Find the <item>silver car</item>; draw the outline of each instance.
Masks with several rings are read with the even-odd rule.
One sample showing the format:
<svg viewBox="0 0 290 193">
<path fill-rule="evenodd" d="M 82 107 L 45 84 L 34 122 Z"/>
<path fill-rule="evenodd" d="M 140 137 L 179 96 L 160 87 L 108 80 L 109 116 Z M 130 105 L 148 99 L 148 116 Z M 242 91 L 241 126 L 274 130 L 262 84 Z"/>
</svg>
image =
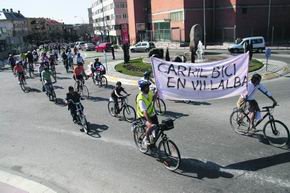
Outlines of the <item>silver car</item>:
<svg viewBox="0 0 290 193">
<path fill-rule="evenodd" d="M 156 47 L 155 46 L 153 42 L 143 41 L 144 42 L 139 42 L 134 45 L 130 47 L 130 51 L 133 52 L 147 52 L 151 49 Z"/>
<path fill-rule="evenodd" d="M 85 43 L 84 46 L 84 50 L 87 51 L 94 51 L 95 49 L 95 45 L 92 43 Z"/>
</svg>

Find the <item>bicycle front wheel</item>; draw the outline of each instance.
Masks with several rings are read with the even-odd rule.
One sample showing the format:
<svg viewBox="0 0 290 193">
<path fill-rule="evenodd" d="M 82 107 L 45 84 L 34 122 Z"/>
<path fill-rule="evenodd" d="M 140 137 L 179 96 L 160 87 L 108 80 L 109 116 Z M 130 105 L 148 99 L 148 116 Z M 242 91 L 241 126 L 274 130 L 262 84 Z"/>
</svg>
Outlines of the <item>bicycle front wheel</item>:
<svg viewBox="0 0 290 193">
<path fill-rule="evenodd" d="M 282 147 L 288 144 L 289 138 L 289 131 L 286 125 L 282 122 L 278 120 L 269 120 L 264 126 L 263 131 L 265 138 L 268 140 L 270 144 L 276 147 Z"/>
<path fill-rule="evenodd" d="M 87 134 L 89 131 L 89 126 L 87 121 L 84 115 L 81 115 L 81 119 L 80 117 L 81 121 L 82 127 L 83 128 L 85 133 Z"/>
<path fill-rule="evenodd" d="M 155 110 L 158 115 L 164 115 L 166 111 L 166 105 L 164 101 L 160 98 L 158 96 L 154 102 L 154 106 Z"/>
<path fill-rule="evenodd" d="M 109 101 L 108 106 L 108 111 L 110 114 L 110 115 L 114 117 L 115 115 L 116 117 L 115 110 L 115 105 L 114 101 Z"/>
<path fill-rule="evenodd" d="M 27 91 L 26 87 L 23 80 L 21 81 L 20 82 L 20 86 L 22 90 L 22 91 L 26 93 Z"/>
<path fill-rule="evenodd" d="M 124 107 L 123 110 L 123 115 L 126 121 L 130 122 L 131 124 L 136 118 L 136 114 L 135 110 L 132 106 L 128 105 Z"/>
<path fill-rule="evenodd" d="M 86 85 L 82 85 L 82 88 L 80 88 L 81 90 L 81 96 L 87 98 L 89 98 L 89 91 Z"/>
<path fill-rule="evenodd" d="M 173 141 L 169 140 L 161 140 L 158 146 L 159 158 L 163 163 L 165 167 L 169 170 L 173 171 L 177 169 L 178 169 L 179 165 L 180 165 L 181 159 L 180 153 L 176 145 Z"/>
<path fill-rule="evenodd" d="M 242 135 L 246 135 L 249 131 L 250 127 L 250 121 L 249 117 L 242 111 L 240 110 L 237 110 L 233 111 L 230 117 L 230 123 L 233 130 L 237 133 Z"/>
<path fill-rule="evenodd" d="M 143 140 L 145 136 L 145 128 L 143 127 L 135 127 L 133 131 L 133 133 L 134 141 L 137 147 L 140 152 L 145 153 L 148 151 L 148 147 L 142 144 Z"/>
</svg>

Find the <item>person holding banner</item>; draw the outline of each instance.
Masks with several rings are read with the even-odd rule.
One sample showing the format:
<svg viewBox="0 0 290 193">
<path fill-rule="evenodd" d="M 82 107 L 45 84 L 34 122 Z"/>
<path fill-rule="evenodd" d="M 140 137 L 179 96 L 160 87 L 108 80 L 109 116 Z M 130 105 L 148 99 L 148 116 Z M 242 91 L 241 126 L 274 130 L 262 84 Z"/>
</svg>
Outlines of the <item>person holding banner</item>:
<svg viewBox="0 0 290 193">
<path fill-rule="evenodd" d="M 248 102 L 249 106 L 248 111 L 249 109 L 250 127 L 254 129 L 254 121 L 255 119 L 260 120 L 261 118 L 261 114 L 259 106 L 256 100 L 255 99 L 255 95 L 257 90 L 261 91 L 264 94 L 273 101 L 273 106 L 276 106 L 277 104 L 276 100 L 272 97 L 272 95 L 267 89 L 264 85 L 260 84 L 262 78 L 260 74 L 254 74 L 252 77 L 250 82 L 248 83 L 247 92 L 246 94 L 242 94 L 237 103 L 238 108 L 244 108 L 245 106 L 245 102 Z"/>
<path fill-rule="evenodd" d="M 145 136 L 143 140 L 143 145 L 147 146 L 150 145 L 149 137 L 154 129 L 155 127 L 153 126 L 158 125 L 158 118 L 155 112 L 153 103 L 154 99 L 154 95 L 150 88 L 149 88 L 151 84 L 149 81 L 141 80 L 137 82 L 141 90 L 137 96 L 136 105 L 137 117 L 142 120 L 146 128 Z"/>
</svg>

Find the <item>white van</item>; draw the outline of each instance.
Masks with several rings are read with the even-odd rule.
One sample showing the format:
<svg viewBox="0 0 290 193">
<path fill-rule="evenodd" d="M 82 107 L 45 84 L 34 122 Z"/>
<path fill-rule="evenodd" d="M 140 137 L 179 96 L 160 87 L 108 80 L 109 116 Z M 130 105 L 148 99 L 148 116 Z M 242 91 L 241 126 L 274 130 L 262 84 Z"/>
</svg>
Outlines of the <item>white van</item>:
<svg viewBox="0 0 290 193">
<path fill-rule="evenodd" d="M 256 36 L 258 37 L 251 37 L 243 38 L 240 42 L 229 46 L 228 50 L 230 51 L 228 52 L 234 53 L 243 52 L 245 47 L 245 43 L 246 45 L 250 43 L 251 43 L 253 47 L 253 51 L 259 52 L 263 52 L 265 49 L 265 42 L 264 37 L 260 36 Z"/>
</svg>

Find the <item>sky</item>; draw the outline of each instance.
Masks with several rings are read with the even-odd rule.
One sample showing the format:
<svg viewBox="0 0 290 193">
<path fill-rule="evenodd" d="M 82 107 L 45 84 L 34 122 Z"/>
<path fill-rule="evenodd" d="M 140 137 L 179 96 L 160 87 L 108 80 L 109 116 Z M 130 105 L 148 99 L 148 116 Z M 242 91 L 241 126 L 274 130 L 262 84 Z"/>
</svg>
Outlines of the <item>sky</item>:
<svg viewBox="0 0 290 193">
<path fill-rule="evenodd" d="M 92 6 L 93 0 L 0 0 L 0 10 L 2 11 L 3 8 L 8 9 L 12 8 L 16 12 L 19 10 L 26 17 L 39 17 L 50 18 L 68 24 L 84 23 L 88 23 L 88 8 Z"/>
</svg>

